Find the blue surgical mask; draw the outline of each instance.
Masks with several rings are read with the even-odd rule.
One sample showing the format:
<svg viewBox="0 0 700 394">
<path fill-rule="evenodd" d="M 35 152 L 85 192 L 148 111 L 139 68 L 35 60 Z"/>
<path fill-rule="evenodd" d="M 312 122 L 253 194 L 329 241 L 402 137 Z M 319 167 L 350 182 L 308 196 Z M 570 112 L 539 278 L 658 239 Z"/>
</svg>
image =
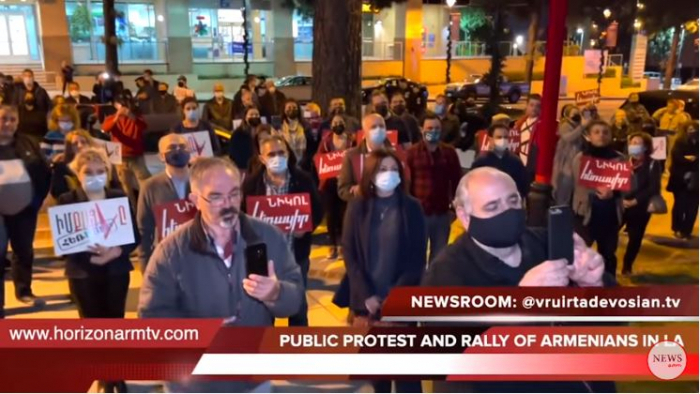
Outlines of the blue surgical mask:
<svg viewBox="0 0 700 394">
<path fill-rule="evenodd" d="M 424 138 L 426 142 L 431 143 L 436 143 L 440 141 L 440 135 L 441 133 L 438 129 L 437 131 L 433 131 L 425 132 L 424 134 Z"/>
<path fill-rule="evenodd" d="M 197 111 L 195 110 L 191 110 L 187 112 L 186 111 L 186 116 L 189 121 L 196 121 L 199 119 L 199 115 Z"/>
<path fill-rule="evenodd" d="M 634 156 L 638 156 L 642 154 L 645 150 L 644 146 L 640 145 L 629 145 L 628 147 L 628 151 L 629 155 Z"/>
<path fill-rule="evenodd" d="M 277 174 L 285 172 L 288 168 L 288 162 L 287 157 L 283 156 L 275 156 L 267 160 L 266 168 L 273 173 Z"/>
<path fill-rule="evenodd" d="M 91 193 L 96 193 L 104 190 L 107 182 L 107 173 L 91 176 L 86 176 L 85 178 L 83 187 L 86 192 Z"/>
<path fill-rule="evenodd" d="M 376 128 L 372 128 L 369 132 L 369 138 L 370 142 L 376 145 L 383 144 L 386 139 L 386 129 L 381 127 L 374 127 Z"/>
<path fill-rule="evenodd" d="M 384 171 L 378 173 L 375 177 L 374 184 L 380 191 L 387 192 L 393 191 L 401 182 L 400 177 L 398 171 Z"/>
<path fill-rule="evenodd" d="M 165 160 L 167 164 L 177 168 L 183 168 L 189 164 L 190 158 L 190 154 L 187 150 L 177 149 L 173 149 L 175 150 L 170 150 L 165 153 Z"/>
<path fill-rule="evenodd" d="M 443 115 L 445 110 L 445 106 L 442 104 L 436 104 L 434 108 L 434 112 L 439 115 Z"/>
</svg>

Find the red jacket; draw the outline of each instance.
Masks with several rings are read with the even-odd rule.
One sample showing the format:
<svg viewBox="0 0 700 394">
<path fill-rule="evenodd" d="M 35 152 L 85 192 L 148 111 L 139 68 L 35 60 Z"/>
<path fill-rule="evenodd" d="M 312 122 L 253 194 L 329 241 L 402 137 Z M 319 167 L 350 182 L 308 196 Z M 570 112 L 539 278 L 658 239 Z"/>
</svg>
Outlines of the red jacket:
<svg viewBox="0 0 700 394">
<path fill-rule="evenodd" d="M 117 118 L 117 115 L 112 115 L 105 118 L 102 127 L 103 131 L 110 134 L 112 142 L 118 142 L 122 144 L 122 158 L 128 158 L 142 156 L 144 153 L 144 133 L 147 128 L 145 121 L 139 115 L 133 118 L 124 116 Z"/>
</svg>

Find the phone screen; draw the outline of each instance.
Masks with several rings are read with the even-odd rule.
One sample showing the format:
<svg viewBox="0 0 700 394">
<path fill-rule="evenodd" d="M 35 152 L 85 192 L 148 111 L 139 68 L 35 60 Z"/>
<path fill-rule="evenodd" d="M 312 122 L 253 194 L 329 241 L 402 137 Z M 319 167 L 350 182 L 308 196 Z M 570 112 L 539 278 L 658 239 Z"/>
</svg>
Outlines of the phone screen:
<svg viewBox="0 0 700 394">
<path fill-rule="evenodd" d="M 569 264 L 573 264 L 574 252 L 574 245 L 573 238 L 574 230 L 572 209 L 568 206 L 556 206 L 550 208 L 548 212 L 548 260 L 567 259 Z"/>
<path fill-rule="evenodd" d="M 266 244 L 255 244 L 247 247 L 245 251 L 247 276 L 253 274 L 264 276 L 268 276 L 268 262 Z"/>
</svg>

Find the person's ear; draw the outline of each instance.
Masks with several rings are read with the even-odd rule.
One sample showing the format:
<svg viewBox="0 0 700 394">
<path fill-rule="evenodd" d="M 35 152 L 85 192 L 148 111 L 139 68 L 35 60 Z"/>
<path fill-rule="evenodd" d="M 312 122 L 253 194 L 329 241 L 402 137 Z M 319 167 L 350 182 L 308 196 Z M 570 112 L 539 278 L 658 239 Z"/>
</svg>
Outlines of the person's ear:
<svg viewBox="0 0 700 394">
<path fill-rule="evenodd" d="M 470 217 L 469 215 L 464 208 L 460 207 L 457 207 L 455 211 L 457 216 L 465 231 L 467 231 L 469 227 Z"/>
<path fill-rule="evenodd" d="M 192 192 L 190 194 L 189 192 L 188 198 L 191 203 L 195 205 L 195 207 L 199 210 L 201 210 L 199 204 L 199 199 L 198 199 L 196 194 Z"/>
<path fill-rule="evenodd" d="M 165 163 L 166 162 L 165 155 L 164 153 L 160 152 L 159 152 L 158 156 L 161 162 Z"/>
</svg>

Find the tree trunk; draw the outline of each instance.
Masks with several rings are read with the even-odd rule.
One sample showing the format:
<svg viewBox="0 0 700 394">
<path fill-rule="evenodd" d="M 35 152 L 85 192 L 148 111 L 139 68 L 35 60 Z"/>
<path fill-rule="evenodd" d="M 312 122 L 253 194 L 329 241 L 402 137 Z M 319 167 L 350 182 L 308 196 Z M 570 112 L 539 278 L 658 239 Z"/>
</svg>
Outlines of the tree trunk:
<svg viewBox="0 0 700 394">
<path fill-rule="evenodd" d="M 246 78 L 249 76 L 249 72 L 250 66 L 248 55 L 249 46 L 248 23 L 248 18 L 250 10 L 250 5 L 248 0 L 244 0 L 243 19 L 243 52 L 244 70 L 244 74 Z"/>
<path fill-rule="evenodd" d="M 679 26 L 675 26 L 671 44 L 670 53 L 669 59 L 667 60 L 666 64 L 663 89 L 670 89 L 673 76 L 674 76 L 677 60 L 677 54 L 679 43 L 681 30 Z"/>
<path fill-rule="evenodd" d="M 115 0 L 104 0 L 103 4 L 104 26 L 105 62 L 106 71 L 112 75 L 118 72 L 118 44 L 116 32 L 116 21 Z"/>
<path fill-rule="evenodd" d="M 314 37 L 312 70 L 313 80 L 312 99 L 325 110 L 328 106 L 331 99 L 335 97 L 345 98 L 347 111 L 350 115 L 361 116 L 361 63 L 362 43 L 361 39 L 362 5 L 362 0 L 317 0 L 315 4 L 313 25 Z"/>
<path fill-rule="evenodd" d="M 526 58 L 525 79 L 526 83 L 530 84 L 532 80 L 536 50 L 537 34 L 539 29 L 540 9 L 540 1 L 534 1 L 530 10 L 528 34 L 527 51 Z"/>
<path fill-rule="evenodd" d="M 488 107 L 485 111 L 488 118 L 497 112 L 501 102 L 500 85 L 500 79 L 503 66 L 503 62 L 505 58 L 502 54 L 499 45 L 503 37 L 503 31 L 505 22 L 503 12 L 499 6 L 492 10 L 493 20 L 493 28 L 490 39 L 489 46 L 491 57 L 491 65 L 487 82 L 490 88 L 489 97 L 489 101 L 486 106 Z"/>
</svg>

